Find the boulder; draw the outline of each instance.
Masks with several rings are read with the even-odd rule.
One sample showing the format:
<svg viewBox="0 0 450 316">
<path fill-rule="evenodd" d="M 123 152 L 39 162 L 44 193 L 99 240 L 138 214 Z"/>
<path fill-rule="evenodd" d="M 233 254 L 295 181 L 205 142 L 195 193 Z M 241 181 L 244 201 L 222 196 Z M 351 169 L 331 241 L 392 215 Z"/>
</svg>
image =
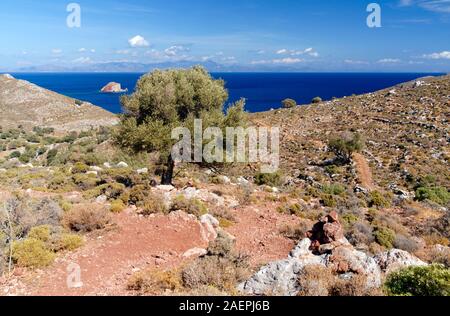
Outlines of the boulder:
<svg viewBox="0 0 450 316">
<path fill-rule="evenodd" d="M 378 264 L 382 271 L 388 274 L 396 270 L 411 266 L 426 266 L 427 264 L 413 255 L 405 251 L 397 249 L 393 249 L 386 252 L 379 254 L 374 257 L 375 262 Z"/>
<path fill-rule="evenodd" d="M 182 256 L 186 258 L 196 257 L 200 257 L 205 255 L 207 254 L 207 250 L 202 248 L 194 248 L 187 250 Z"/>
<path fill-rule="evenodd" d="M 122 161 L 123 162 L 119 162 L 116 166 L 119 168 L 128 168 L 129 166 L 128 164 Z"/>
<path fill-rule="evenodd" d="M 342 226 L 339 221 L 337 212 L 333 211 L 328 215 L 321 218 L 318 223 L 314 225 L 312 230 L 307 233 L 307 237 L 312 241 L 311 248 L 315 253 L 321 254 L 328 253 L 333 250 L 333 249 L 342 245 L 349 245 L 348 240 L 344 236 L 344 232 Z"/>
<path fill-rule="evenodd" d="M 139 174 L 147 174 L 148 172 L 148 168 L 140 168 L 142 169 L 138 169 L 135 171 Z"/>
</svg>

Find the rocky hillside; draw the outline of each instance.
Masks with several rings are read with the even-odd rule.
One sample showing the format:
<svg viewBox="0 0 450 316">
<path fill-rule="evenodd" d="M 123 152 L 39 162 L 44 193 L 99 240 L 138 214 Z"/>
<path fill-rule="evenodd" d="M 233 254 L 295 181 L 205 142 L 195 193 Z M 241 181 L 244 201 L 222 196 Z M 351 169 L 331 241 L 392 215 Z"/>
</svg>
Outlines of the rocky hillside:
<svg viewBox="0 0 450 316">
<path fill-rule="evenodd" d="M 450 75 L 439 77 L 427 77 L 373 93 L 349 97 L 296 108 L 255 114 L 252 118 L 256 124 L 264 126 L 281 126 L 281 165 L 293 176 L 322 182 L 331 179 L 324 171 L 324 166 L 331 165 L 333 180 L 354 185 L 361 184 L 371 187 L 411 189 L 418 178 L 432 175 L 437 183 L 445 187 L 450 187 L 449 163 L 450 159 L 450 130 L 449 126 L 450 114 Z M 354 165 L 349 174 L 343 170 L 335 167 L 330 160 L 333 156 L 327 150 L 328 140 L 345 132 L 358 133 L 365 139 L 365 149 L 353 159 Z M 358 179 L 351 172 L 357 172 L 364 175 Z M 368 168 L 372 174 L 367 174 Z"/>
<path fill-rule="evenodd" d="M 77 131 L 93 127 L 114 125 L 117 120 L 114 115 L 94 105 L 67 97 L 45 89 L 23 80 L 17 80 L 7 74 L 0 76 L 0 126 L 7 128 L 16 128 L 21 124 L 26 130 L 36 126 L 52 127 L 57 131 Z"/>
</svg>

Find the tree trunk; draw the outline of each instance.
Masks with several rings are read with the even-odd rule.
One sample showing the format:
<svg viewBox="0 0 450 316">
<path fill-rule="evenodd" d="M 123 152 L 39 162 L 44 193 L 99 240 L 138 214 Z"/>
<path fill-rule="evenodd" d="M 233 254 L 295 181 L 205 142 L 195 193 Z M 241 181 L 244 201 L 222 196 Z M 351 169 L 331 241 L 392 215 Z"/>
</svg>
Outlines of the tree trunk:
<svg viewBox="0 0 450 316">
<path fill-rule="evenodd" d="M 174 173 L 175 163 L 172 158 L 171 155 L 169 155 L 166 166 L 165 167 L 162 174 L 161 179 L 161 184 L 164 185 L 172 185 L 173 175 Z"/>
</svg>

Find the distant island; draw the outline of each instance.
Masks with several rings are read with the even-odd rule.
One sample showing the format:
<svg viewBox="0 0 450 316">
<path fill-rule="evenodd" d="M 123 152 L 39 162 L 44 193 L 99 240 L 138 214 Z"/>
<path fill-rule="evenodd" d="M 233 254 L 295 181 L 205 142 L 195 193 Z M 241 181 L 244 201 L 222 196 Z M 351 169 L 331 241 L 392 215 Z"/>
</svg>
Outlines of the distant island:
<svg viewBox="0 0 450 316">
<path fill-rule="evenodd" d="M 100 90 L 103 93 L 119 93 L 128 92 L 128 89 L 122 89 L 121 84 L 119 83 L 114 82 L 110 82 Z"/>
</svg>

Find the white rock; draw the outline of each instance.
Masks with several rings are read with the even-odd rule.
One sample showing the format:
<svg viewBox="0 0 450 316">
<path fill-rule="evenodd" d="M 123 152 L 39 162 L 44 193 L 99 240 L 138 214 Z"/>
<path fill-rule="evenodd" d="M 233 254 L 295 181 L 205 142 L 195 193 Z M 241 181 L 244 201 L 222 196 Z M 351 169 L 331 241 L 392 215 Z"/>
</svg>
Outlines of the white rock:
<svg viewBox="0 0 450 316">
<path fill-rule="evenodd" d="M 101 172 L 103 169 L 97 166 L 92 166 L 91 165 L 90 170 L 98 172 Z"/>
<path fill-rule="evenodd" d="M 230 178 L 226 176 L 222 176 L 222 180 L 223 184 L 230 184 L 231 182 Z"/>
<path fill-rule="evenodd" d="M 12 75 L 8 74 L 3 74 L 2 77 L 9 79 L 14 79 L 14 77 Z"/>
<path fill-rule="evenodd" d="M 392 249 L 392 250 L 379 254 L 374 257 L 375 262 L 379 265 L 382 271 L 388 274 L 396 270 L 411 266 L 427 266 L 427 264 L 413 255 L 405 251 L 397 249 Z"/>
<path fill-rule="evenodd" d="M 186 258 L 195 257 L 199 257 L 203 256 L 207 254 L 207 250 L 202 248 L 192 248 L 185 252 L 182 256 Z"/>
<path fill-rule="evenodd" d="M 241 185 L 248 185 L 249 183 L 249 181 L 242 177 L 238 177 L 240 178 L 237 178 L 237 183 Z"/>
<path fill-rule="evenodd" d="M 143 169 L 138 169 L 135 171 L 139 174 L 147 174 L 148 172 L 148 168 L 141 168 Z"/>
<path fill-rule="evenodd" d="M 219 229 L 220 222 L 213 216 L 209 214 L 206 214 L 200 217 L 201 228 L 203 229 L 201 230 L 202 236 L 205 241 L 212 241 L 216 239 L 218 235 L 217 230 L 218 227 Z"/>
<path fill-rule="evenodd" d="M 93 175 L 97 176 L 98 174 L 98 172 L 96 171 L 87 171 L 86 174 L 89 175 Z"/>
<path fill-rule="evenodd" d="M 7 171 L 7 170 L 3 168 L 0 168 L 0 173 L 8 172 Z"/>
<path fill-rule="evenodd" d="M 158 185 L 156 188 L 156 190 L 164 191 L 165 192 L 169 192 L 175 190 L 175 187 L 171 185 Z"/>
<path fill-rule="evenodd" d="M 105 203 L 107 200 L 107 196 L 103 195 L 101 195 L 97 197 L 96 200 L 97 203 Z"/>
<path fill-rule="evenodd" d="M 129 166 L 126 162 L 120 161 L 122 162 L 119 162 L 116 166 L 119 168 L 128 168 Z"/>
<path fill-rule="evenodd" d="M 111 167 L 110 163 L 106 162 L 102 165 L 106 168 L 108 169 L 112 168 Z"/>
</svg>

